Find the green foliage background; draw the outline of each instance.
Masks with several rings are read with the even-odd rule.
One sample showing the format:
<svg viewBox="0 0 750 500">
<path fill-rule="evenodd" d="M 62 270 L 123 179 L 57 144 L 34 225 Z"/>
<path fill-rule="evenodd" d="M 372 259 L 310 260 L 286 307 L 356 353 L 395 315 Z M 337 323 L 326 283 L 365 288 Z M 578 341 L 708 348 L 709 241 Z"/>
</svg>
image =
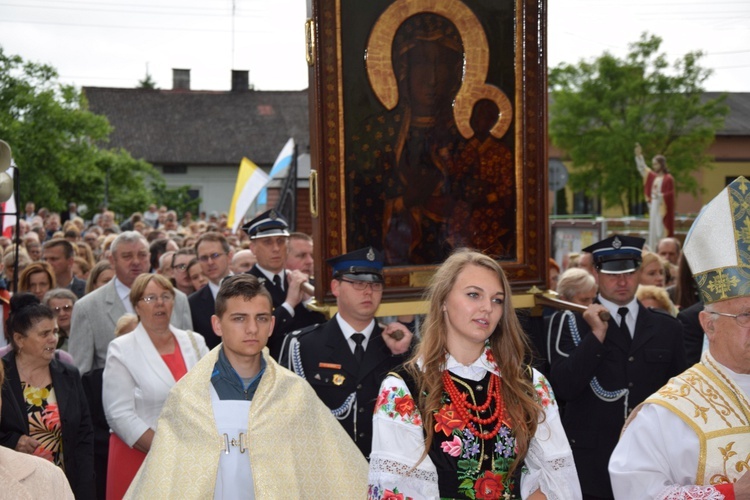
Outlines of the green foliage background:
<svg viewBox="0 0 750 500">
<path fill-rule="evenodd" d="M 592 62 L 581 61 L 575 65 L 564 63 L 552 68 L 549 73 L 550 111 L 549 134 L 554 145 L 566 151 L 574 165 L 569 178 L 571 189 L 602 200 L 606 207 L 619 206 L 627 215 L 632 205 L 641 199 L 642 180 L 635 166 L 634 147 L 636 142 L 641 143 L 647 164 L 657 154 L 664 154 L 679 191 L 696 193 L 699 187 L 692 173 L 699 169 L 709 167 L 711 159 L 706 152 L 729 112 L 724 96 L 709 100 L 704 97 L 703 84 L 711 72 L 700 67 L 701 52 L 688 53 L 670 66 L 664 53 L 658 53 L 662 42 L 660 37 L 644 33 L 638 42 L 631 44 L 626 59 L 619 59 L 606 52 Z"/>
<path fill-rule="evenodd" d="M 143 211 L 152 203 L 165 204 L 181 213 L 190 208 L 195 214 L 200 200 L 189 200 L 187 188 L 167 189 L 162 175 L 149 163 L 135 159 L 123 149 L 107 149 L 100 146 L 107 143 L 112 128 L 105 117 L 91 113 L 84 95 L 73 86 L 59 83 L 57 71 L 49 65 L 23 61 L 20 56 L 6 54 L 0 45 L 0 138 L 10 144 L 15 162 L 19 169 L 21 209 L 26 201 L 34 201 L 36 206 L 58 211 L 66 209 L 68 201 L 89 207 L 89 216 L 106 202 L 109 208 L 125 218 L 135 211 Z"/>
</svg>

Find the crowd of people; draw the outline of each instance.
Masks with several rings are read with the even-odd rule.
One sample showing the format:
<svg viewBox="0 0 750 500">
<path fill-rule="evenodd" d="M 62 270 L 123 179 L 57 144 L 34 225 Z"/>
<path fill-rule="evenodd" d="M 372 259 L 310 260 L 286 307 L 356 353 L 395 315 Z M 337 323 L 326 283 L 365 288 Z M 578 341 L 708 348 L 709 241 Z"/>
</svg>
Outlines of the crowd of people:
<svg viewBox="0 0 750 500">
<path fill-rule="evenodd" d="M 439 265 L 426 290 L 427 314 L 376 318 L 386 287 L 383 252 L 369 245 L 328 259 L 332 275 L 313 277 L 313 238 L 290 231 L 286 220 L 272 209 L 258 215 L 232 235 L 223 216 L 177 218 L 176 212 L 154 206 L 117 224 L 113 213 L 104 211 L 87 224 L 72 205 L 61 215 L 27 204 L 16 245 L 2 240 L 5 283 L 0 298 L 4 314 L 0 445 L 32 458 L 27 467 L 57 486 L 62 480 L 43 460 L 66 475 L 55 494 L 80 498 L 368 498 L 380 500 L 431 498 L 603 498 L 747 498 L 750 415 L 747 334 L 750 323 L 750 263 L 740 227 L 747 215 L 723 214 L 735 203 L 744 180 L 733 183 L 707 207 L 710 216 L 699 217 L 683 251 L 677 238 L 663 238 L 651 252 L 643 239 L 626 235 L 610 236 L 551 266 L 550 283 L 565 301 L 579 304 L 585 312 L 548 311 L 543 328 L 528 328 L 513 309 L 508 277 L 495 259 L 471 249 L 457 249 Z M 329 280 L 337 311 L 329 320 L 313 307 L 305 285 L 314 279 Z M 736 242 L 719 255 L 705 250 L 719 237 Z M 0 475 L 11 459 L 10 450 L 0 453 Z"/>
</svg>

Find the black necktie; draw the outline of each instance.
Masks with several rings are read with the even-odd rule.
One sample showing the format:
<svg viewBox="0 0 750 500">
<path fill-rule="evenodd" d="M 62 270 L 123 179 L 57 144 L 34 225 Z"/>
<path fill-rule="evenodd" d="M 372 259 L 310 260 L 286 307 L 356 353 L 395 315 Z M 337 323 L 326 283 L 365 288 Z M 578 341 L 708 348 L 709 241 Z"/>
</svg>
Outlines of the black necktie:
<svg viewBox="0 0 750 500">
<path fill-rule="evenodd" d="M 627 334 L 629 340 L 633 338 L 627 324 L 626 320 L 626 316 L 629 310 L 625 307 L 621 307 L 618 309 L 618 313 L 621 318 L 620 326 L 623 331 Z"/>
<path fill-rule="evenodd" d="M 281 279 L 280 275 L 276 274 L 275 276 L 274 274 L 273 281 L 274 283 L 277 288 L 282 289 Z"/>
<path fill-rule="evenodd" d="M 354 333 L 351 337 L 354 341 L 356 345 L 354 352 L 355 357 L 358 363 L 360 363 L 363 361 L 365 352 L 363 345 L 365 338 L 364 334 L 360 333 Z"/>
</svg>

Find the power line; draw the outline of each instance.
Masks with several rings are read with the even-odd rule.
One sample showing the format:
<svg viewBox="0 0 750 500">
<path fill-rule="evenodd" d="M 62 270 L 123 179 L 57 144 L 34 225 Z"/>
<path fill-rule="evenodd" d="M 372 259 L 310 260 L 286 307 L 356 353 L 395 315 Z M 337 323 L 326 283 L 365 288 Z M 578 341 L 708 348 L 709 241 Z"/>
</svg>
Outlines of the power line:
<svg viewBox="0 0 750 500">
<path fill-rule="evenodd" d="M 88 80 L 114 80 L 123 81 L 127 80 L 129 81 L 134 79 L 131 77 L 113 77 L 91 76 L 86 76 L 78 75 L 74 76 L 70 75 L 59 75 L 59 78 L 65 80 L 83 79 Z"/>
<path fill-rule="evenodd" d="M 146 8 L 172 8 L 181 10 L 185 9 L 209 11 L 215 10 L 215 5 L 220 3 L 218 2 L 212 3 L 212 7 L 196 7 L 183 4 L 185 3 L 159 4 L 150 1 L 145 3 L 111 3 L 99 1 L 100 2 L 73 1 L 67 0 L 69 1 L 57 1 L 53 2 L 55 6 L 59 6 L 67 4 L 74 5 L 90 5 L 99 7 L 104 6 L 120 7 L 131 8 L 135 7 Z M 36 5 L 28 5 L 34 1 L 39 2 L 38 0 L 29 0 L 22 5 L 36 7 Z M 43 2 L 50 3 L 50 0 L 41 0 Z"/>
<path fill-rule="evenodd" d="M 746 53 L 750 53 L 750 50 L 740 50 L 736 51 L 715 51 L 705 52 L 704 54 L 705 56 L 716 55 L 740 54 Z"/>
<path fill-rule="evenodd" d="M 229 17 L 233 14 L 229 12 L 222 14 L 210 14 L 203 12 L 186 12 L 180 7 L 176 7 L 169 11 L 141 10 L 80 7 L 67 7 L 56 5 L 52 6 L 42 5 L 13 4 L 5 3 L 0 3 L 0 6 L 42 9 L 48 10 L 52 9 L 56 10 L 93 12 L 102 13 L 121 13 L 136 14 L 180 16 L 220 17 Z M 235 17 L 254 18 L 265 15 L 259 10 L 246 11 L 250 15 L 238 15 Z M 216 9 L 199 9 L 205 11 L 216 12 Z M 98 6 L 107 7 L 115 5 L 115 4 L 106 5 L 97 4 Z M 153 6 L 143 6 L 149 8 Z M 168 9 L 170 7 L 163 7 Z"/>
<path fill-rule="evenodd" d="M 86 8 L 72 7 L 48 6 L 40 5 L 36 6 L 17 4 L 6 4 L 0 3 L 0 6 L 11 7 L 16 7 L 36 9 L 75 11 L 83 11 L 95 13 L 120 13 L 137 14 L 160 15 L 168 15 L 212 17 L 228 17 L 230 14 L 213 14 L 194 12 L 196 13 L 184 12 L 181 11 L 176 14 L 174 11 L 166 12 L 126 9 L 102 9 Z"/>
<path fill-rule="evenodd" d="M 740 5 L 746 5 L 748 1 L 744 0 L 707 1 L 688 2 L 680 0 L 676 0 L 675 2 L 660 2 L 656 3 L 652 2 L 638 3 L 632 2 L 627 4 L 627 8 L 634 7 L 645 7 L 660 6 L 679 7 L 696 5 L 710 7 L 710 6 L 727 4 Z M 607 4 L 606 0 L 580 0 L 580 3 L 586 3 L 600 5 Z M 622 6 L 621 0 L 611 0 L 618 6 Z"/>
<path fill-rule="evenodd" d="M 743 17 L 750 14 L 750 10 L 734 11 L 718 11 L 714 9 L 710 11 L 681 11 L 677 13 L 668 11 L 662 12 L 638 12 L 636 16 L 640 17 L 651 18 L 657 16 L 663 16 L 668 17 L 671 19 L 680 19 L 680 16 L 693 20 L 700 20 L 710 16 L 722 18 L 732 19 L 737 16 Z"/>
<path fill-rule="evenodd" d="M 0 23 L 21 24 L 51 25 L 60 26 L 67 26 L 102 29 L 103 28 L 112 29 L 145 30 L 168 31 L 202 32 L 213 33 L 226 33 L 227 29 L 210 29 L 192 28 L 170 27 L 149 27 L 141 26 L 109 25 L 99 24 L 95 25 L 89 24 L 71 23 L 40 21 L 24 21 L 0 19 Z M 236 31 L 236 33 L 247 34 L 256 34 L 271 33 L 271 30 L 254 30 L 252 31 Z"/>
<path fill-rule="evenodd" d="M 740 65 L 738 66 L 719 66 L 713 67 L 710 69 L 735 69 L 750 68 L 750 65 Z"/>
</svg>

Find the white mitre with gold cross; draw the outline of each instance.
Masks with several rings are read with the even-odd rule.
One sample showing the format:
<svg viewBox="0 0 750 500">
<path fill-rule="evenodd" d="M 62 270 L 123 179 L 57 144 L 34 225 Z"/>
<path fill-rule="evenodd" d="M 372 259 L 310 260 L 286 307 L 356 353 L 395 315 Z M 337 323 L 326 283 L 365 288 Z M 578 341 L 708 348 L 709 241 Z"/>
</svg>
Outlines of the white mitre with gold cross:
<svg viewBox="0 0 750 500">
<path fill-rule="evenodd" d="M 739 297 L 750 296 L 750 181 L 740 175 L 703 208 L 694 222 L 686 238 L 683 253 L 689 264 L 693 275 L 698 285 L 703 303 L 708 304 Z"/>
</svg>

